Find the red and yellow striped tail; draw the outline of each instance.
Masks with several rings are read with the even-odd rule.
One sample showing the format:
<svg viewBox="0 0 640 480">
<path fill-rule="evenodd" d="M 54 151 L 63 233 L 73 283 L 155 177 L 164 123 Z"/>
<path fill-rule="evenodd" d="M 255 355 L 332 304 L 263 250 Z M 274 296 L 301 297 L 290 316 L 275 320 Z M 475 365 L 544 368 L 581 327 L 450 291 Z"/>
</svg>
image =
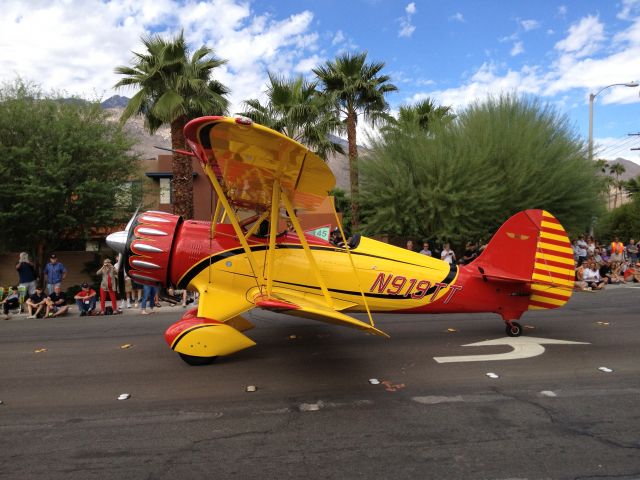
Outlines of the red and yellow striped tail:
<svg viewBox="0 0 640 480">
<path fill-rule="evenodd" d="M 542 211 L 542 217 L 540 223 L 540 232 L 536 248 L 534 269 L 532 274 L 531 293 L 528 309 L 533 310 L 558 308 L 564 305 L 572 295 L 575 278 L 575 270 L 573 252 L 568 236 L 560 223 L 553 215 L 546 211 Z"/>
</svg>

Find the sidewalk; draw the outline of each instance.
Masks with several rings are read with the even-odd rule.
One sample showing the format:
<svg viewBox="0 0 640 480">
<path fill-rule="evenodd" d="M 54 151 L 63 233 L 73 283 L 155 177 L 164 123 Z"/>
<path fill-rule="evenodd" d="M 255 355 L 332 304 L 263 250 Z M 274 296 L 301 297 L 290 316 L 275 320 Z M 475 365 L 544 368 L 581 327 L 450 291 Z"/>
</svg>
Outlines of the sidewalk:
<svg viewBox="0 0 640 480">
<path fill-rule="evenodd" d="M 198 303 L 192 303 L 183 308 L 181 304 L 176 305 L 172 305 L 167 302 L 161 302 L 161 306 L 153 309 L 154 313 L 167 313 L 172 312 L 177 314 L 181 317 L 185 313 L 190 310 L 198 307 Z M 80 317 L 77 305 L 69 305 L 69 311 L 60 317 L 56 317 L 54 318 Z M 135 315 L 141 315 L 141 307 L 135 308 L 132 304 L 132 308 L 126 308 L 122 311 L 122 315 L 126 316 Z M 10 320 L 24 319 L 28 319 L 28 313 L 10 314 Z M 0 323 L 5 318 L 0 310 Z M 111 301 L 106 302 L 106 306 L 111 306 Z M 101 315 L 93 315 L 95 318 Z M 99 307 L 97 309 L 99 312 Z"/>
</svg>

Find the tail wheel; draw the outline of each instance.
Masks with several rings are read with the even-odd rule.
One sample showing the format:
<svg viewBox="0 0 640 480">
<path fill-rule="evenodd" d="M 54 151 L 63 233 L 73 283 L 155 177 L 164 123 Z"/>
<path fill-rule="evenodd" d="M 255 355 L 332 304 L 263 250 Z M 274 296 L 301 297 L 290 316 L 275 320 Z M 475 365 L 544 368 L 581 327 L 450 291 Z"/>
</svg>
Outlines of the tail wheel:
<svg viewBox="0 0 640 480">
<path fill-rule="evenodd" d="M 179 354 L 183 361 L 192 366 L 201 366 L 208 365 L 214 362 L 217 358 L 217 356 L 209 357 L 203 357 L 195 356 L 179 353 Z"/>
<path fill-rule="evenodd" d="M 517 337 L 522 335 L 523 331 L 523 329 L 521 325 L 517 322 L 511 322 L 506 325 L 506 334 L 511 337 Z"/>
</svg>

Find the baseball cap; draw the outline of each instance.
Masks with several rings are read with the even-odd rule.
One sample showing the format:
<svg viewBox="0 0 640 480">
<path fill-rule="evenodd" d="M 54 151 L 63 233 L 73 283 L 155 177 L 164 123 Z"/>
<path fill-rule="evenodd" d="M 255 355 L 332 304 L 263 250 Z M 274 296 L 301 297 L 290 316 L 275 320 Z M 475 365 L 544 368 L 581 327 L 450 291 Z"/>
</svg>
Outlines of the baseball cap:
<svg viewBox="0 0 640 480">
<path fill-rule="evenodd" d="M 81 284 L 81 288 L 89 288 L 89 287 L 88 283 L 85 282 Z"/>
<path fill-rule="evenodd" d="M 56 254 L 54 253 L 53 252 L 50 256 L 50 258 L 57 258 Z"/>
</svg>

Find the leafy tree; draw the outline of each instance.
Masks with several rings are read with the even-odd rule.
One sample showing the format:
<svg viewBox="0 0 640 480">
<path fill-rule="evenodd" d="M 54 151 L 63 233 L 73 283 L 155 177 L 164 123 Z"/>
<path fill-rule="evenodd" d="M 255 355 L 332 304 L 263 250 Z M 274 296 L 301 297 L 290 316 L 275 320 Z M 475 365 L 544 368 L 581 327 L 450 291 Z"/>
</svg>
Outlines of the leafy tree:
<svg viewBox="0 0 640 480">
<path fill-rule="evenodd" d="M 137 158 L 129 152 L 133 144 L 123 131 L 121 126 L 110 121 L 98 103 L 91 103 L 77 99 L 70 101 L 57 99 L 54 95 L 43 93 L 38 87 L 18 79 L 13 83 L 0 87 L 0 146 L 2 153 L 0 170 L 0 248 L 24 250 L 34 253 L 40 265 L 44 262 L 44 254 L 68 238 L 86 238 L 93 227 L 117 225 L 131 214 L 131 205 L 124 205 L 116 199 L 128 193 L 130 181 L 138 170 Z"/>
<path fill-rule="evenodd" d="M 251 99 L 244 102 L 248 110 L 242 114 L 265 126 L 266 126 L 308 146 L 316 153 L 324 159 L 332 152 L 344 153 L 340 145 L 330 141 L 329 134 L 341 131 L 342 124 L 336 114 L 331 108 L 330 100 L 317 90 L 317 82 L 308 82 L 301 76 L 291 79 L 280 77 L 269 71 L 269 84 L 266 92 L 267 100 L 264 105 L 257 99 Z"/>
<path fill-rule="evenodd" d="M 334 205 L 337 212 L 342 214 L 342 227 L 344 232 L 347 237 L 351 235 L 351 202 L 347 192 L 340 188 L 336 187 L 329 192 L 330 195 L 334 197 Z"/>
<path fill-rule="evenodd" d="M 115 73 L 126 76 L 115 84 L 115 88 L 135 87 L 140 89 L 130 100 L 121 117 L 122 123 L 134 115 L 140 114 L 144 116 L 146 127 L 152 133 L 165 124 L 170 124 L 172 148 L 175 150 L 186 149 L 183 128 L 189 120 L 202 115 L 221 115 L 227 112 L 228 102 L 224 97 L 229 91 L 223 84 L 211 78 L 214 69 L 223 65 L 227 61 L 218 59 L 210 48 L 203 46 L 199 48 L 189 57 L 189 50 L 182 32 L 174 38 L 168 41 L 158 35 L 141 38 L 146 49 L 146 53 L 136 53 L 131 66 L 120 66 L 115 69 Z M 174 213 L 189 219 L 193 217 L 193 177 L 191 157 L 173 152 L 173 171 Z"/>
<path fill-rule="evenodd" d="M 631 198 L 636 198 L 640 192 L 640 174 L 634 178 L 629 179 L 624 185 L 625 190 L 626 190 Z"/>
<path fill-rule="evenodd" d="M 324 91 L 335 99 L 335 107 L 345 121 L 347 133 L 349 162 L 350 168 L 350 192 L 352 203 L 352 232 L 357 232 L 359 228 L 359 193 L 358 160 L 356 129 L 359 116 L 374 126 L 380 122 L 387 120 L 389 107 L 385 99 L 386 94 L 397 90 L 396 86 L 390 83 L 390 76 L 379 74 L 386 64 L 382 62 L 366 63 L 367 52 L 353 54 L 348 53 L 338 56 L 335 60 L 331 60 L 312 70 L 323 86 Z"/>
<path fill-rule="evenodd" d="M 598 222 L 596 232 L 597 236 L 601 239 L 607 241 L 612 239 L 617 236 L 625 241 L 631 238 L 638 240 L 640 237 L 640 199 L 636 195 L 632 201 L 610 211 L 605 213 Z"/>
<path fill-rule="evenodd" d="M 435 125 L 433 135 L 419 135 L 419 125 L 386 135 L 374 144 L 371 154 L 363 159 L 362 201 L 366 219 L 363 230 L 371 235 L 381 233 L 452 241 L 459 245 L 464 241 L 489 236 L 512 214 L 528 208 L 543 208 L 555 214 L 567 229 L 583 232 L 602 207 L 599 197 L 603 181 L 598 177 L 596 163 L 588 161 L 584 144 L 569 127 L 566 118 L 558 115 L 553 109 L 534 100 L 504 95 L 473 104 L 447 125 Z"/>
<path fill-rule="evenodd" d="M 398 117 L 382 127 L 381 130 L 383 134 L 392 132 L 398 129 L 402 130 L 412 126 L 418 126 L 420 132 L 429 132 L 435 123 L 448 123 L 454 120 L 455 116 L 452 112 L 450 106 L 437 106 L 432 99 L 428 98 L 413 105 L 403 105 L 399 107 Z"/>
</svg>

